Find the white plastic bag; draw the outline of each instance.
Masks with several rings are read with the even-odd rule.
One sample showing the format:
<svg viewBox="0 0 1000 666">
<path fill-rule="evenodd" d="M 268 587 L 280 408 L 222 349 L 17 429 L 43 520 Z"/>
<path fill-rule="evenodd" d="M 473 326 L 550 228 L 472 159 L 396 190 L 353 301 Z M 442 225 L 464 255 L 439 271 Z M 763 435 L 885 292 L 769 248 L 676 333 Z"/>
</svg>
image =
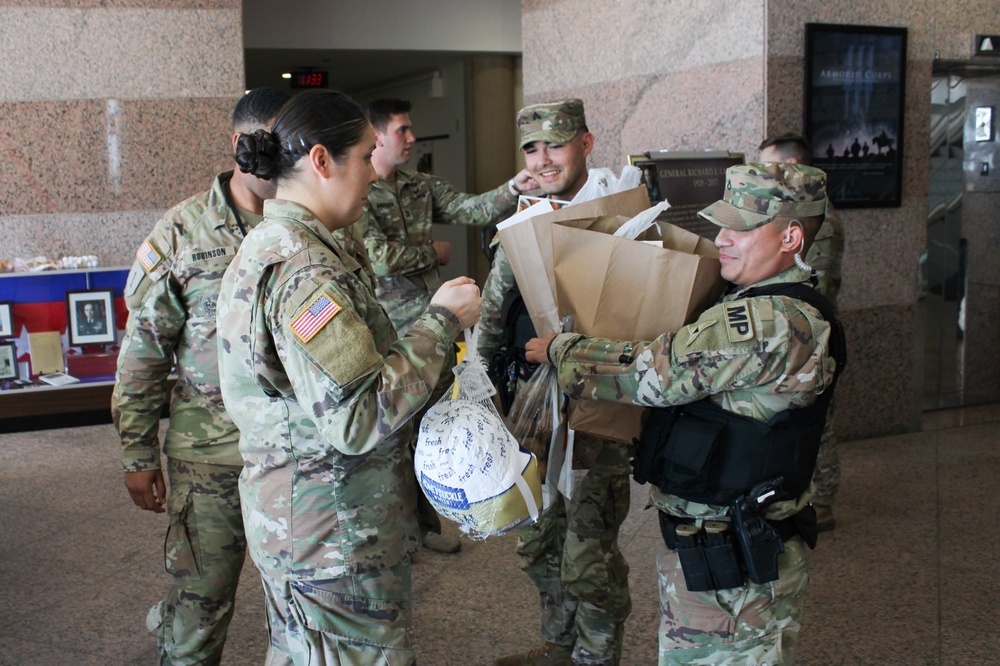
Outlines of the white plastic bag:
<svg viewBox="0 0 1000 666">
<path fill-rule="evenodd" d="M 536 457 L 521 447 L 507 428 L 491 399 L 495 391 L 482 361 L 476 352 L 474 334 L 466 330 L 466 345 L 469 353 L 455 369 L 457 389 L 429 409 L 421 421 L 414 456 L 414 463 L 417 479 L 427 498 L 439 514 L 457 523 L 466 534 L 481 538 L 505 533 L 527 522 L 536 520 L 542 500 L 538 465 Z"/>
<path fill-rule="evenodd" d="M 605 168 L 597 168 L 588 170 L 588 179 L 584 186 L 572 199 L 571 205 L 591 200 L 608 195 L 624 191 L 638 187 L 641 181 L 642 172 L 638 167 L 627 165 L 623 167 L 621 177 L 616 177 L 612 170 Z"/>
</svg>

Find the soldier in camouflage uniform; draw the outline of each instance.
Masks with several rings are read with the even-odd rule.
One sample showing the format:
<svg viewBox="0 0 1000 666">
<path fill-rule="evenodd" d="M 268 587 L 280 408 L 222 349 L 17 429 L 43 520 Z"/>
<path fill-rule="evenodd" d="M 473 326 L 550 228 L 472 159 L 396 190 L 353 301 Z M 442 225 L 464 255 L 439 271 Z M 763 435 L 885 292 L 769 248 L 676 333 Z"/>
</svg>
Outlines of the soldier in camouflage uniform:
<svg viewBox="0 0 1000 666">
<path fill-rule="evenodd" d="M 534 187 L 525 170 L 493 190 L 480 195 L 463 194 L 439 177 L 399 168 L 409 161 L 415 140 L 409 116 L 411 105 L 409 101 L 389 98 L 373 100 L 368 106 L 368 116 L 376 131 L 376 148 L 371 159 L 380 179 L 371 189 L 361 219 L 349 230 L 338 230 L 338 238 L 351 233 L 362 239 L 377 279 L 376 295 L 389 316 L 398 335 L 402 335 L 425 310 L 432 294 L 441 284 L 439 267 L 449 263 L 452 251 L 450 242 L 433 239 L 433 223 L 487 225 L 505 217 L 514 211 L 520 191 Z M 442 533 L 440 520 L 429 504 L 421 504 L 421 520 L 425 530 L 424 544 L 435 551 L 449 553 L 460 551 L 458 537 Z M 437 393 L 428 402 L 428 407 L 436 403 L 448 386 L 448 382 L 441 382 Z M 452 364 L 445 370 L 449 377 Z"/>
<path fill-rule="evenodd" d="M 805 258 L 806 264 L 812 267 L 817 281 L 817 290 L 835 306 L 841 283 L 841 268 L 844 246 L 844 231 L 842 222 L 831 204 L 829 204 L 826 217 L 816 237 Z M 835 403 L 830 405 L 813 481 L 816 487 L 812 502 L 816 510 L 818 528 L 822 531 L 834 528 L 833 504 L 840 484 L 841 470 L 836 438 L 833 429 Z M 761 144 L 759 162 L 788 162 L 810 165 L 812 156 L 808 142 L 803 137 L 788 133 L 766 138 Z"/>
<path fill-rule="evenodd" d="M 469 277 L 446 282 L 401 340 L 375 297 L 373 277 L 331 233 L 359 218 L 367 190 L 376 177 L 369 160 L 375 137 L 361 108 L 346 96 L 332 91 L 310 91 L 294 97 L 275 120 L 273 132 L 241 136 L 236 158 L 241 167 L 278 182 L 277 199 L 265 202 L 265 220 L 248 237 L 224 277 L 219 302 L 219 362 L 226 407 L 240 429 L 240 451 L 246 464 L 239 483 L 250 553 L 263 578 L 270 633 L 269 663 L 410 665 L 416 661 L 408 630 L 412 620 L 410 558 L 418 543 L 417 488 L 410 448 L 412 418 L 433 391 L 459 332 L 478 320 L 479 291 Z"/>
<path fill-rule="evenodd" d="M 357 234 L 363 237 L 374 271 L 378 278 L 377 297 L 389 315 L 398 334 L 402 335 L 425 310 L 431 295 L 441 284 L 439 267 L 448 263 L 451 256 L 450 242 L 433 240 L 432 223 L 487 225 L 505 218 L 514 211 L 520 193 L 535 186 L 524 169 L 509 181 L 486 193 L 478 195 L 460 193 L 440 177 L 399 168 L 409 161 L 415 140 L 409 116 L 411 105 L 407 100 L 379 99 L 368 104 L 368 116 L 376 131 L 376 149 L 371 158 L 379 178 L 371 189 L 361 218 L 356 224 Z"/>
<path fill-rule="evenodd" d="M 246 548 L 237 484 L 242 462 L 238 452 L 238 430 L 226 413 L 220 396 L 216 343 L 216 302 L 222 277 L 248 230 L 261 220 L 263 199 L 273 195 L 273 185 L 248 175 L 230 171 L 218 175 L 210 189 L 175 206 L 160 220 L 140 247 L 124 292 L 130 315 L 118 359 L 117 380 L 112 399 L 113 418 L 120 435 L 126 485 L 133 501 L 142 509 L 168 513 L 169 522 L 164 551 L 165 568 L 173 577 L 173 585 L 165 599 L 151 609 L 147 623 L 156 633 L 161 664 L 219 664 L 234 607 L 235 595 Z M 289 95 L 266 87 L 243 95 L 233 113 L 233 146 L 238 133 L 267 127 Z M 167 496 L 158 437 L 161 412 L 167 402 L 166 387 L 172 368 L 178 377 L 170 399 L 170 419 L 163 447 L 170 489 Z"/>
<path fill-rule="evenodd" d="M 720 227 L 715 244 L 720 248 L 722 276 L 735 285 L 735 290 L 678 333 L 667 333 L 651 342 L 621 342 L 566 334 L 528 342 L 528 360 L 555 364 L 561 386 L 573 398 L 604 400 L 659 407 L 709 400 L 726 411 L 764 422 L 780 412 L 809 405 L 833 382 L 836 364 L 829 352 L 831 325 L 804 301 L 777 295 L 741 298 L 741 292 L 753 286 L 809 282 L 809 273 L 796 266 L 793 256 L 807 246 L 818 229 L 826 206 L 825 173 L 803 165 L 754 163 L 729 168 L 724 198 L 699 214 Z M 676 551 L 663 547 L 657 557 L 661 608 L 659 664 L 791 664 L 798 632 L 808 573 L 805 542 L 797 534 L 785 540 L 777 581 L 698 593 L 688 590 Z M 729 508 L 686 500 L 651 487 L 651 500 L 670 524 L 689 522 L 701 527 L 709 520 L 730 521 Z M 768 507 L 767 520 L 779 520 L 798 514 L 808 504 L 812 490 Z M 750 325 L 736 314 L 747 311 Z"/>
<path fill-rule="evenodd" d="M 581 477 L 570 501 L 559 495 L 536 523 L 520 530 L 517 551 L 519 564 L 540 591 L 543 645 L 526 653 L 501 657 L 496 663 L 502 666 L 525 664 L 619 664 L 625 623 L 631 609 L 628 582 L 628 565 L 618 545 L 618 532 L 629 510 L 630 488 L 629 475 L 631 446 L 576 432 L 573 467 Z M 586 161 L 594 145 L 594 136 L 587 130 L 583 102 L 577 98 L 527 106 L 516 115 L 526 167 L 545 194 L 563 200 L 571 200 L 589 179 Z M 478 350 L 488 360 L 503 346 L 507 329 L 533 329 L 529 320 L 521 323 L 506 321 L 502 305 L 507 294 L 516 287 L 511 266 L 501 246 L 497 250 L 484 290 Z M 528 377 L 528 367 L 518 370 L 522 380 Z"/>
</svg>

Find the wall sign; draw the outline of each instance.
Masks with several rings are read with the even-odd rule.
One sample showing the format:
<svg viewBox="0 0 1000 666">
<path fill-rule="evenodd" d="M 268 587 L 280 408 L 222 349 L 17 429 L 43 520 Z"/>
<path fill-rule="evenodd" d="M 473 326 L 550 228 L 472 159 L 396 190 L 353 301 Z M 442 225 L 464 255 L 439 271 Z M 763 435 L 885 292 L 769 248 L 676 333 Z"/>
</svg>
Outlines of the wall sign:
<svg viewBox="0 0 1000 666">
<path fill-rule="evenodd" d="M 723 197 L 726 179 L 726 170 L 732 166 L 743 164 L 744 154 L 721 151 L 687 152 L 661 151 L 628 156 L 629 163 L 643 171 L 643 181 L 648 190 L 651 203 L 667 200 L 670 207 L 658 218 L 714 241 L 719 228 L 698 216 L 698 212 Z"/>
</svg>

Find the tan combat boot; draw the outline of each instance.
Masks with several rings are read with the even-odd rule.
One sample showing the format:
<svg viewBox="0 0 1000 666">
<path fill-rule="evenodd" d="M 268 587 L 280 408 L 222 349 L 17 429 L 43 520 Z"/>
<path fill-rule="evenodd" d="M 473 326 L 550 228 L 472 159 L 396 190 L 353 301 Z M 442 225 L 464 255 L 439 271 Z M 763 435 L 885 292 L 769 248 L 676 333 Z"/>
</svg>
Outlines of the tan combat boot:
<svg viewBox="0 0 1000 666">
<path fill-rule="evenodd" d="M 574 646 L 564 646 L 546 642 L 543 646 L 532 649 L 526 653 L 501 657 L 494 662 L 495 666 L 571 666 L 571 657 Z"/>
<path fill-rule="evenodd" d="M 428 532 L 425 536 L 423 542 L 424 547 L 439 553 L 451 554 L 459 552 L 461 548 L 461 543 L 458 537 L 451 534 Z"/>
</svg>

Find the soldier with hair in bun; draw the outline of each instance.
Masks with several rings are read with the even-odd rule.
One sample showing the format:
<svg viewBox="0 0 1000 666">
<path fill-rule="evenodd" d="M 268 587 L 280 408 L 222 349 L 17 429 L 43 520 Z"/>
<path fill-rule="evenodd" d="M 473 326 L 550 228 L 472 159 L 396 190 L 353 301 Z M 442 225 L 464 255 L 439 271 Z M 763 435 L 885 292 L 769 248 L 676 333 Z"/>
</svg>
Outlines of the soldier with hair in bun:
<svg viewBox="0 0 1000 666">
<path fill-rule="evenodd" d="M 410 446 L 412 421 L 433 392 L 460 332 L 478 321 L 479 290 L 469 277 L 446 281 L 431 297 L 426 309 L 400 338 L 376 297 L 374 276 L 333 233 L 358 221 L 376 174 L 371 161 L 376 138 L 363 110 L 345 94 L 316 89 L 294 96 L 273 122 L 273 130 L 240 135 L 236 158 L 242 169 L 276 183 L 276 198 L 264 204 L 264 221 L 250 233 L 224 276 L 218 307 L 219 353 L 222 393 L 229 413 L 240 430 L 240 452 L 245 462 L 239 485 L 250 553 L 263 581 L 270 636 L 268 663 L 409 665 L 416 661 L 409 630 L 412 623 L 410 558 L 419 544 L 416 482 Z"/>
<path fill-rule="evenodd" d="M 722 276 L 733 285 L 720 301 L 680 331 L 665 333 L 653 341 L 614 341 L 567 333 L 527 342 L 527 360 L 555 365 L 561 388 L 575 399 L 604 400 L 652 407 L 636 449 L 635 474 L 650 483 L 650 502 L 656 507 L 664 544 L 657 556 L 660 599 L 659 664 L 792 664 L 808 577 L 807 547 L 815 546 L 815 513 L 809 503 L 812 493 L 811 479 L 834 383 L 846 360 L 843 335 L 830 304 L 815 290 L 802 257 L 814 239 L 827 210 L 826 177 L 820 169 L 792 163 L 753 163 L 728 168 L 724 198 L 699 213 L 717 226 Z"/>
<path fill-rule="evenodd" d="M 173 207 L 155 226 L 138 250 L 124 293 L 130 314 L 118 358 L 111 412 L 121 440 L 125 484 L 132 500 L 140 509 L 169 514 L 165 544 L 155 544 L 173 581 L 165 598 L 150 610 L 146 625 L 156 634 L 160 664 L 217 664 L 221 658 L 246 550 L 237 481 L 242 468 L 237 428 L 225 411 L 220 392 L 216 335 L 216 305 L 222 276 L 247 233 L 261 221 L 263 200 L 274 195 L 273 184 L 239 171 L 226 171 L 216 176 L 211 188 Z M 232 114 L 232 150 L 240 133 L 267 128 L 289 96 L 274 88 L 258 88 L 240 97 Z M 160 416 L 168 401 L 171 415 L 162 448 L 159 441 Z M 168 400 L 167 389 L 171 371 L 178 379 Z M 166 460 L 166 474 L 161 467 L 161 452 Z"/>
</svg>

